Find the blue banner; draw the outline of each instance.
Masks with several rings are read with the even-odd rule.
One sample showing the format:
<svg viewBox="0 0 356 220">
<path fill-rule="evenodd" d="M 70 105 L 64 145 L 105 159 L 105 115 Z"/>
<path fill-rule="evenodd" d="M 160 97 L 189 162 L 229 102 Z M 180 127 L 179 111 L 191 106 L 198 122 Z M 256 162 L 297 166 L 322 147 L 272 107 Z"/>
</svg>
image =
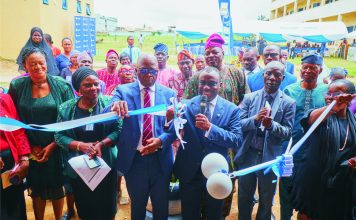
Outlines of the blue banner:
<svg viewBox="0 0 356 220">
<path fill-rule="evenodd" d="M 228 39 L 226 43 L 228 43 L 230 51 L 230 54 L 232 54 L 232 49 L 234 44 L 233 41 L 233 37 L 232 20 L 230 12 L 230 0 L 219 0 L 219 10 L 223 27 L 223 30 L 222 30 L 225 40 L 226 38 Z"/>
<path fill-rule="evenodd" d="M 89 52 L 94 55 L 96 54 L 96 33 L 95 18 L 89 17 L 79 16 L 75 16 L 74 19 L 74 42 L 75 50 L 82 51 L 80 52 L 85 51 Z"/>
</svg>

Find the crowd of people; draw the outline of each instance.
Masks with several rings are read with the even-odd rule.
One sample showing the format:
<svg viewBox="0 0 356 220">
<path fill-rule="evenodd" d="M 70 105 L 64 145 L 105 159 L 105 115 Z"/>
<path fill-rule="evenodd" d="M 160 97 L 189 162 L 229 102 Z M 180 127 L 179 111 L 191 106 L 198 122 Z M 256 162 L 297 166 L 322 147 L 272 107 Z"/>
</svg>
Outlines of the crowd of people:
<svg viewBox="0 0 356 220">
<path fill-rule="evenodd" d="M 323 68 L 323 57 L 316 53 L 306 54 L 301 60 L 300 78 L 298 82 L 293 63 L 287 62 L 288 52 L 275 45 L 269 45 L 262 40 L 263 48 L 250 48 L 245 50 L 241 57 L 242 68 L 226 64 L 224 60 L 223 38 L 218 34 L 213 34 L 206 40 L 204 56 L 195 57 L 187 50 L 179 51 L 177 58 L 177 70 L 167 65 L 169 54 L 167 45 L 158 42 L 154 47 L 154 54 L 146 54 L 134 45 L 134 36 L 127 36 L 128 46 L 119 53 L 112 48 L 106 52 L 106 67 L 97 71 L 93 70 L 93 56 L 85 51 L 74 51 L 71 38 L 62 39 L 63 54 L 53 44 L 51 36 L 34 26 L 27 42 L 20 52 L 17 61 L 21 75 L 12 80 L 7 94 L 0 93 L 0 116 L 16 119 L 28 124 L 48 124 L 73 120 L 110 112 L 116 112 L 118 119 L 103 123 L 91 124 L 57 132 L 49 132 L 21 129 L 11 132 L 1 130 L 0 161 L 1 174 L 9 172 L 8 180 L 13 184 L 7 188 L 1 187 L 1 219 L 26 219 L 25 188 L 32 200 L 35 219 L 43 220 L 47 201 L 51 200 L 55 219 L 69 219 L 76 215 L 85 220 L 115 219 L 118 201 L 122 195 L 121 181 L 124 176 L 130 201 L 132 220 L 145 220 L 148 199 L 152 204 L 153 219 L 168 219 L 169 213 L 170 182 L 173 176 L 179 180 L 179 197 L 181 201 L 181 215 L 183 219 L 224 219 L 230 215 L 233 194 L 237 189 L 238 205 L 238 220 L 251 220 L 253 205 L 258 204 L 256 219 L 261 220 L 271 219 L 273 202 L 276 191 L 277 177 L 273 172 L 258 171 L 233 180 L 233 191 L 225 200 L 219 200 L 210 196 L 206 188 L 207 180 L 200 169 L 203 158 L 210 153 L 220 153 L 229 164 L 229 171 L 241 170 L 274 159 L 283 154 L 291 137 L 295 145 L 333 100 L 337 102 L 320 125 L 294 155 L 293 176 L 279 178 L 280 214 L 282 220 L 290 220 L 295 209 L 300 219 L 337 220 L 349 220 L 356 217 L 356 104 L 355 85 L 347 79 L 347 71 L 341 67 L 333 68 L 328 77 L 319 78 Z M 111 169 L 95 190 L 91 190 L 67 161 L 80 155 L 87 155 L 91 158 L 101 157 Z M 182 118 L 187 120 L 179 134 L 186 143 L 181 143 L 174 128 L 175 110 L 169 107 L 165 116 L 148 114 L 129 116 L 130 111 L 162 104 L 169 106 L 173 96 L 186 105 Z M 65 197 L 68 210 L 63 214 Z M 264 66 L 257 64 L 262 57 Z"/>
</svg>

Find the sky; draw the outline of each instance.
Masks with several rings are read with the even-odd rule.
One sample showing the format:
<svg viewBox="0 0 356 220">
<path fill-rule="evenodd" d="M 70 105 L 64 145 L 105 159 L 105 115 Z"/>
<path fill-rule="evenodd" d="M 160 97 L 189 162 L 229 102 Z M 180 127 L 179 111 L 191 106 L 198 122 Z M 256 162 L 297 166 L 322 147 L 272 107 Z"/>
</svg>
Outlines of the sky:
<svg viewBox="0 0 356 220">
<path fill-rule="evenodd" d="M 166 30 L 168 26 L 175 26 L 179 29 L 192 30 L 196 30 L 215 25 L 221 22 L 220 19 L 218 5 L 218 0 L 94 0 L 94 12 L 106 16 L 117 17 L 118 21 L 118 26 L 141 27 L 144 25 Z M 233 22 L 243 20 L 257 20 L 257 16 L 262 14 L 269 18 L 269 8 L 271 0 L 231 0 L 231 15 L 233 19 Z"/>
</svg>

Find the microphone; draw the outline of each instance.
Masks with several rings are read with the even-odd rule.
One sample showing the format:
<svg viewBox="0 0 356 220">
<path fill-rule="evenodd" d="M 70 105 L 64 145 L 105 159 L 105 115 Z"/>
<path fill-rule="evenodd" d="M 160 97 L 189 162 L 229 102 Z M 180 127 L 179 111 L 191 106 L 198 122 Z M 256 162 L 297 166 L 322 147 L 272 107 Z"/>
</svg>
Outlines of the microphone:
<svg viewBox="0 0 356 220">
<path fill-rule="evenodd" d="M 201 95 L 200 109 L 200 113 L 206 115 L 207 107 L 207 96 L 205 95 Z"/>
</svg>

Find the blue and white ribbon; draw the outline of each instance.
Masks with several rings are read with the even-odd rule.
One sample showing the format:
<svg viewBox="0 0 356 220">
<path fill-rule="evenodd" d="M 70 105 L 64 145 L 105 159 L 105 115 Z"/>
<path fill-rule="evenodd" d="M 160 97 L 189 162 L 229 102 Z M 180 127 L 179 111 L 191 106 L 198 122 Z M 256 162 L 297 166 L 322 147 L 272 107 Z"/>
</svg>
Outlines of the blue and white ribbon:
<svg viewBox="0 0 356 220">
<path fill-rule="evenodd" d="M 74 120 L 56 123 L 44 125 L 30 124 L 25 124 L 17 120 L 5 117 L 0 117 L 0 130 L 9 131 L 14 131 L 23 128 L 25 129 L 36 130 L 51 132 L 60 131 L 64 130 L 71 129 L 89 124 L 93 124 L 96 123 L 109 121 L 113 120 L 118 119 L 116 112 L 110 112 L 106 113 L 97 115 Z M 129 116 L 139 115 L 146 114 L 151 114 L 155 115 L 158 112 L 162 112 L 167 110 L 167 106 L 164 104 L 160 104 L 162 105 L 158 105 L 146 108 L 130 111 L 128 112 Z"/>
<path fill-rule="evenodd" d="M 332 109 L 336 103 L 335 99 L 325 110 L 312 125 L 308 130 L 304 136 L 293 146 L 289 152 L 288 153 L 289 147 L 288 147 L 286 152 L 284 155 L 280 156 L 273 160 L 256 165 L 251 167 L 230 173 L 229 176 L 232 178 L 249 174 L 258 171 L 265 169 L 267 170 L 264 172 L 268 172 L 271 169 L 275 172 L 277 176 L 285 176 L 290 174 L 291 176 L 291 168 L 290 164 L 291 156 L 298 151 L 303 144 L 312 133 L 320 124 L 325 118 L 327 115 Z M 284 166 L 287 169 L 283 170 Z"/>
</svg>

